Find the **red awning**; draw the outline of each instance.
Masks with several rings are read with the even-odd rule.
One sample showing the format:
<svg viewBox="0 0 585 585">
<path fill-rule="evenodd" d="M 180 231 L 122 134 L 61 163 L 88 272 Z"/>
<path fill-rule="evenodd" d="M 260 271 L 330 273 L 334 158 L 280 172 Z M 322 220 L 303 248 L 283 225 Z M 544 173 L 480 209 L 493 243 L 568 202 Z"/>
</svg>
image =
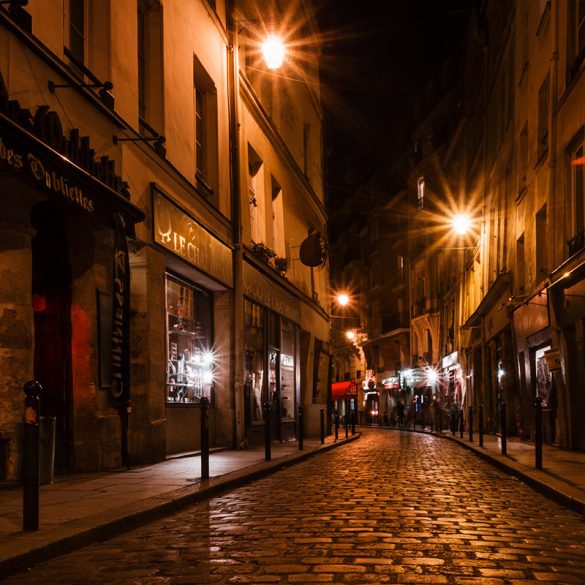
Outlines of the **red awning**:
<svg viewBox="0 0 585 585">
<path fill-rule="evenodd" d="M 341 382 L 337 382 L 332 384 L 332 397 L 334 400 L 348 397 L 352 397 L 357 396 L 358 386 L 354 381 L 345 381 Z"/>
</svg>

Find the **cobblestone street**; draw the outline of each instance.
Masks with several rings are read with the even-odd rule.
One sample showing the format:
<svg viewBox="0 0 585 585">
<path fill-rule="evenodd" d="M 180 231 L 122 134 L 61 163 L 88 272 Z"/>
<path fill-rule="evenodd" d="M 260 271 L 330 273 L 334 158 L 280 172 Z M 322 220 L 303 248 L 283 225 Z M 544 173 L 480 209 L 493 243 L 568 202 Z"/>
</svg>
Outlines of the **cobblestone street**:
<svg viewBox="0 0 585 585">
<path fill-rule="evenodd" d="M 580 515 L 565 509 L 493 467 L 451 441 L 428 435 L 390 430 L 364 429 L 361 439 L 298 464 L 249 485 L 197 505 L 168 518 L 60 558 L 2 582 L 8 584 L 103 584 L 352 583 L 429 583 L 494 585 L 585 584 L 585 523 Z"/>
</svg>

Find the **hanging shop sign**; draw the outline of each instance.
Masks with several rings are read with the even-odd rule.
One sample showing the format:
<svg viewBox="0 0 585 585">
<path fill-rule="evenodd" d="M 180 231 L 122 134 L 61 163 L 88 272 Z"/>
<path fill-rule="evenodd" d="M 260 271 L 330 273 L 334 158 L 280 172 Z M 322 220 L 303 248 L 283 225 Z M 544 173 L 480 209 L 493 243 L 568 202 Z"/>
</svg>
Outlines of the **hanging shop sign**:
<svg viewBox="0 0 585 585">
<path fill-rule="evenodd" d="M 389 376 L 391 377 L 384 378 L 382 381 L 385 390 L 396 390 L 400 388 L 399 377 L 400 376 Z"/>
<path fill-rule="evenodd" d="M 197 220 L 185 212 L 161 193 L 158 189 L 154 188 L 153 193 L 154 227 L 154 235 L 156 243 L 203 271 L 217 280 L 229 286 L 233 286 L 232 259 L 231 249 L 205 229 Z"/>
<path fill-rule="evenodd" d="M 112 339 L 111 348 L 112 380 L 111 393 L 114 400 L 120 406 L 127 405 L 130 399 L 129 384 L 130 377 L 129 373 L 130 356 L 129 352 L 130 340 L 130 272 L 128 249 L 124 221 L 120 214 L 116 214 L 115 218 L 114 259 L 113 271 L 112 318 Z"/>
<path fill-rule="evenodd" d="M 244 295 L 268 308 L 297 323 L 300 323 L 300 301 L 288 293 L 274 282 L 267 277 L 258 272 L 255 268 L 244 262 L 243 271 L 243 285 Z"/>
<path fill-rule="evenodd" d="M 100 211 L 111 218 L 111 211 L 120 211 L 133 223 L 144 220 L 144 214 L 129 201 L 130 195 L 127 182 L 115 173 L 115 163 L 107 156 L 96 157 L 88 136 L 81 136 L 78 129 L 71 129 L 66 136 L 58 114 L 46 105 L 39 105 L 34 114 L 29 109 L 21 107 L 17 100 L 10 99 L 3 77 L 0 72 L 0 165 L 3 169 L 20 174 L 24 181 L 49 193 L 53 196 L 90 214 Z"/>
<path fill-rule="evenodd" d="M 447 369 L 454 366 L 458 365 L 458 352 L 456 351 L 442 358 L 442 369 Z"/>
</svg>

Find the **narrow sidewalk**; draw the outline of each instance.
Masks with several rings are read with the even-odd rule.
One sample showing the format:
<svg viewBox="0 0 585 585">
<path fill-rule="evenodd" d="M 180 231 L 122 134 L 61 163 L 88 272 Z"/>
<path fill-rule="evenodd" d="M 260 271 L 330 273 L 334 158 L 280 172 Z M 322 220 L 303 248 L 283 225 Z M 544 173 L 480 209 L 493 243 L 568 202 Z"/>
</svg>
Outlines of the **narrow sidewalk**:
<svg viewBox="0 0 585 585">
<path fill-rule="evenodd" d="M 506 441 L 506 454 L 502 454 L 501 436 L 492 434 L 484 434 L 482 447 L 479 443 L 479 434 L 474 432 L 471 442 L 468 429 L 462 435 L 458 430 L 454 435 L 450 430 L 432 431 L 428 428 L 422 429 L 418 428 L 408 430 L 436 435 L 456 442 L 564 506 L 569 508 L 585 516 L 585 452 L 568 451 L 551 444 L 542 444 L 542 469 L 536 469 L 535 443 L 514 437 L 508 437 Z"/>
<path fill-rule="evenodd" d="M 0 490 L 0 578 L 52 557 L 114 535 L 160 517 L 195 502 L 200 501 L 260 478 L 304 459 L 359 438 L 359 433 L 345 437 L 345 432 L 340 432 L 337 442 L 333 436 L 327 436 L 323 445 L 319 439 L 304 439 L 304 450 L 299 450 L 298 442 L 282 443 L 273 442 L 271 446 L 271 459 L 266 461 L 264 445 L 243 450 L 212 450 L 209 459 L 209 480 L 201 480 L 201 459 L 198 453 L 183 457 L 171 458 L 159 463 L 115 472 L 79 474 L 55 478 L 54 483 L 40 486 L 39 531 L 23 531 L 23 491 L 21 486 Z"/>
</svg>

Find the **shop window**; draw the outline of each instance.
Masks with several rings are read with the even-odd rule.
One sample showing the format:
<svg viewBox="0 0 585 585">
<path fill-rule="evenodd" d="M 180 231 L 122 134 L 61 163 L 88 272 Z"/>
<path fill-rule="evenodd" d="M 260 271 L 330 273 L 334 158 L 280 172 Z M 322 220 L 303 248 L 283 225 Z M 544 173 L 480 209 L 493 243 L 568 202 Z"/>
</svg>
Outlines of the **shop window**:
<svg viewBox="0 0 585 585">
<path fill-rule="evenodd" d="M 194 64 L 195 153 L 195 176 L 198 189 L 210 198 L 214 197 L 217 181 L 217 92 L 214 82 L 205 70 L 199 60 L 195 57 Z"/>
<path fill-rule="evenodd" d="M 259 423 L 263 421 L 263 412 L 262 407 L 266 399 L 264 388 L 264 358 L 265 354 L 264 335 L 265 310 L 255 303 L 245 300 L 244 338 L 245 342 L 245 387 L 246 413 L 249 418 L 248 423 Z"/>
<path fill-rule="evenodd" d="M 166 275 L 167 349 L 166 394 L 167 404 L 191 404 L 199 402 L 201 397 L 210 396 L 213 385 L 214 361 L 211 332 L 212 326 L 211 316 L 212 312 L 210 293 L 190 285 L 171 275 Z"/>
<path fill-rule="evenodd" d="M 281 341 L 280 364 L 280 382 L 281 404 L 281 419 L 295 419 L 295 375 L 296 353 L 296 328 L 293 323 L 283 318 L 281 321 Z"/>
<path fill-rule="evenodd" d="M 138 31 L 138 45 L 137 49 L 138 67 L 138 88 L 139 126 L 141 134 L 150 136 L 161 134 L 163 126 L 162 99 L 163 82 L 162 67 L 162 9 L 158 1 L 152 0 L 139 0 L 137 17 Z"/>
</svg>

